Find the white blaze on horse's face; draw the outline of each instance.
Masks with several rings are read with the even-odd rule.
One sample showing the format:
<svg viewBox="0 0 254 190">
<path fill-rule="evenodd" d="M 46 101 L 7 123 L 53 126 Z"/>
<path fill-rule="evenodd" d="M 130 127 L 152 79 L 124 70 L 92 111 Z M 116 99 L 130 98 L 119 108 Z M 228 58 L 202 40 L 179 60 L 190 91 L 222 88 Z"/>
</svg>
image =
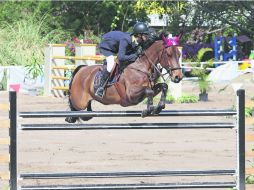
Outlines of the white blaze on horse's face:
<svg viewBox="0 0 254 190">
<path fill-rule="evenodd" d="M 166 59 L 167 65 L 168 66 L 166 66 L 171 78 L 172 82 L 178 83 L 182 80 L 183 76 L 181 66 L 179 62 L 179 57 L 180 59 L 181 54 L 178 48 L 179 47 L 172 45 L 174 46 L 166 47 L 166 52 L 167 56 L 165 56 L 167 60 Z"/>
<path fill-rule="evenodd" d="M 172 37 L 167 39 L 163 34 L 162 37 L 164 43 L 166 55 L 162 56 L 167 60 L 163 60 L 168 64 L 165 66 L 169 73 L 172 81 L 176 83 L 180 82 L 182 80 L 183 76 L 181 68 L 181 66 L 179 63 L 179 59 L 181 55 L 181 54 L 177 46 L 178 45 L 179 45 L 182 34 L 179 35 L 175 37 Z"/>
</svg>

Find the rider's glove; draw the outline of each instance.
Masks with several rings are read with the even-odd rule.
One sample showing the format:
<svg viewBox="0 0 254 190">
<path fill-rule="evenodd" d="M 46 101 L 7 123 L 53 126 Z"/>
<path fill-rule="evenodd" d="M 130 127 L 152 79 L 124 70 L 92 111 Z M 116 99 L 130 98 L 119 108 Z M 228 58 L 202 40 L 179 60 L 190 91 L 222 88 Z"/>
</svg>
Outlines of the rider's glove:
<svg viewBox="0 0 254 190">
<path fill-rule="evenodd" d="M 137 49 L 136 54 L 139 58 L 143 53 L 143 50 L 141 46 L 140 45 Z"/>
</svg>

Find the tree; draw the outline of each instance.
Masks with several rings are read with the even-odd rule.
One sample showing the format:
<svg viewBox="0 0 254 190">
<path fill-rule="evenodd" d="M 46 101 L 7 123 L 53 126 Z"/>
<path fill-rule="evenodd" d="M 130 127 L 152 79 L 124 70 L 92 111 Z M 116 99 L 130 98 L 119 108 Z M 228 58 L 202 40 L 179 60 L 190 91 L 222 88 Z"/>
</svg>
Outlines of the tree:
<svg viewBox="0 0 254 190">
<path fill-rule="evenodd" d="M 3 22 L 12 23 L 18 20 L 20 20 L 28 17 L 32 15 L 35 17 L 40 18 L 47 13 L 50 12 L 51 2 L 49 1 L 4 1 L 0 2 L 0 13 L 1 11 L 0 18 L 0 22 Z"/>
<path fill-rule="evenodd" d="M 211 29 L 219 28 L 223 28 L 226 24 L 229 27 L 234 29 L 236 33 L 246 34 L 252 37 L 254 36 L 254 22 L 253 24 L 254 16 L 254 3 L 251 1 L 218 1 L 214 2 L 208 1 L 210 2 L 200 1 L 195 1 L 196 9 L 200 14 L 201 19 L 199 20 L 203 19 L 202 25 L 207 25 L 211 26 Z"/>
<path fill-rule="evenodd" d="M 207 31 L 217 30 L 218 29 L 228 27 L 227 31 L 235 32 L 241 34 L 245 34 L 251 37 L 254 36 L 254 7 L 254 3 L 250 1 L 200 1 L 196 0 L 190 1 L 170 1 L 166 0 L 160 1 L 138 0 L 137 1 L 113 0 L 98 0 L 94 1 L 8 1 L 0 2 L 0 23 L 5 22 L 10 23 L 33 16 L 39 18 L 48 14 L 46 21 L 46 29 L 49 31 L 57 29 L 61 29 L 76 36 L 83 35 L 85 31 L 92 31 L 97 35 L 113 30 L 118 30 L 127 31 L 138 21 L 149 21 L 148 14 L 168 15 L 169 20 L 168 25 L 165 29 L 174 34 L 178 33 L 184 28 L 187 33 L 197 28 L 201 28 Z"/>
</svg>

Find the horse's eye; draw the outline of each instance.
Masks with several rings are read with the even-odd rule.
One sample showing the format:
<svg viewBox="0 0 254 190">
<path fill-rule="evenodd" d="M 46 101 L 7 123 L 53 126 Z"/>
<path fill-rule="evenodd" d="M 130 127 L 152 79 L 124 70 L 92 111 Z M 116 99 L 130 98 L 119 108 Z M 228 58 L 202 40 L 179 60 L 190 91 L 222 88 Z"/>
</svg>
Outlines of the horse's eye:
<svg viewBox="0 0 254 190">
<path fill-rule="evenodd" d="M 171 57 L 172 55 L 172 51 L 168 50 L 170 51 L 167 51 L 168 56 Z"/>
</svg>

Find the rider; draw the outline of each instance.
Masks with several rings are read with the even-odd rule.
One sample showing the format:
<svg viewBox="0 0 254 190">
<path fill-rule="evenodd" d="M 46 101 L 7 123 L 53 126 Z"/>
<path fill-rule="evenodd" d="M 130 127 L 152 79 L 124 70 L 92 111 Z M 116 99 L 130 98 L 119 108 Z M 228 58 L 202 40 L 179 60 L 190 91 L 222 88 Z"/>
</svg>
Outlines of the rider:
<svg viewBox="0 0 254 190">
<path fill-rule="evenodd" d="M 112 31 L 107 33 L 102 36 L 102 41 L 99 45 L 100 53 L 104 55 L 106 59 L 107 68 L 102 70 L 102 77 L 101 77 L 99 86 L 95 94 L 98 97 L 102 98 L 104 94 L 104 89 L 106 85 L 111 73 L 113 70 L 115 64 L 114 59 L 114 55 L 117 54 L 118 59 L 121 65 L 122 64 L 127 62 L 128 63 L 135 62 L 135 61 L 142 53 L 142 45 L 148 38 L 149 33 L 149 29 L 147 25 L 143 22 L 139 22 L 134 25 L 132 33 L 123 32 L 119 31 Z"/>
</svg>

